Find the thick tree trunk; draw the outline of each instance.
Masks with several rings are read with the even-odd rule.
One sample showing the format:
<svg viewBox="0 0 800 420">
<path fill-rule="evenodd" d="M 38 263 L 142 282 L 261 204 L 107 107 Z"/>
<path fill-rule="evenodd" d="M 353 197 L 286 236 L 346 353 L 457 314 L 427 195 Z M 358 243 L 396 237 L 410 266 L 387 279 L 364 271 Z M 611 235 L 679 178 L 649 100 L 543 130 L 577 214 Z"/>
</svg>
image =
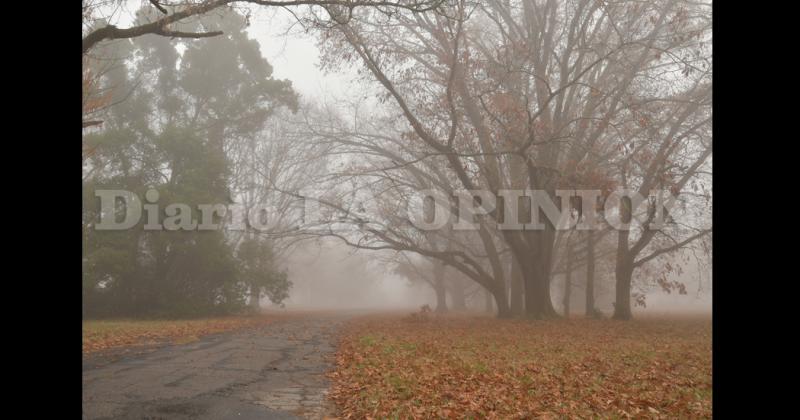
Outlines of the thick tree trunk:
<svg viewBox="0 0 800 420">
<path fill-rule="evenodd" d="M 533 318 L 554 318 L 559 316 L 552 305 L 550 279 L 552 257 L 555 243 L 555 228 L 554 221 L 549 220 L 543 209 L 532 202 L 531 211 L 521 213 L 532 216 L 534 211 L 538 211 L 538 220 L 544 225 L 543 229 L 526 232 L 529 251 L 534 255 L 529 255 L 529 264 L 521 264 L 525 278 L 525 306 L 527 316 Z M 528 177 L 530 187 L 547 191 L 547 195 L 554 202 L 559 203 L 555 198 L 555 190 L 556 180 L 553 173 L 527 163 Z M 551 145 L 543 147 L 543 154 L 542 164 L 555 161 L 554 150 Z"/>
<path fill-rule="evenodd" d="M 551 290 L 551 279 L 548 269 L 548 274 L 544 274 L 544 278 L 542 279 L 543 285 L 542 300 L 543 298 L 542 307 L 542 318 L 556 318 L 560 317 L 555 308 L 552 301 Z"/>
<path fill-rule="evenodd" d="M 497 318 L 510 318 L 512 314 L 508 302 L 508 296 L 506 292 L 507 290 L 504 283 L 497 287 L 495 292 L 489 296 L 494 298 L 494 304 L 497 309 Z M 491 298 L 490 298 L 488 303 L 492 306 Z M 491 311 L 495 310 L 493 306 L 490 310 Z"/>
<path fill-rule="evenodd" d="M 549 276 L 547 274 L 547 267 L 534 261 L 527 269 L 531 272 L 525 274 L 525 308 L 527 317 L 535 319 L 550 318 L 558 316 L 552 304 Z"/>
<path fill-rule="evenodd" d="M 630 320 L 632 316 L 630 297 L 631 297 L 631 284 L 633 269 L 631 261 L 619 261 L 616 270 L 616 301 L 615 301 L 613 318 L 620 320 Z"/>
<path fill-rule="evenodd" d="M 544 230 L 537 232 L 532 237 L 536 244 L 537 253 L 531 261 L 532 277 L 531 279 L 534 292 L 533 298 L 537 301 L 532 311 L 527 311 L 529 317 L 540 319 L 541 318 L 555 318 L 559 316 L 554 307 L 552 302 L 551 291 L 551 276 L 550 278 L 552 257 L 555 243 L 555 232 L 554 227 L 547 219 L 543 212 L 540 211 L 540 220 L 544 222 L 546 226 Z M 530 282 L 526 281 L 526 290 Z M 528 302 L 526 298 L 526 310 L 528 306 Z"/>
<path fill-rule="evenodd" d="M 498 305 L 497 310 L 497 317 L 503 319 L 511 318 L 512 314 L 507 304 L 503 304 L 505 305 Z"/>
<path fill-rule="evenodd" d="M 585 313 L 587 317 L 597 317 L 599 314 L 595 307 L 594 293 L 595 271 L 595 254 L 594 231 L 590 230 L 587 233 L 587 250 L 586 289 L 586 300 Z"/>
<path fill-rule="evenodd" d="M 558 316 L 552 304 L 550 289 L 550 259 L 554 242 L 554 232 L 532 231 L 523 232 L 524 238 L 517 236 L 517 232 L 509 232 L 505 231 L 504 236 L 512 251 L 522 273 L 525 317 L 536 319 Z"/>
</svg>

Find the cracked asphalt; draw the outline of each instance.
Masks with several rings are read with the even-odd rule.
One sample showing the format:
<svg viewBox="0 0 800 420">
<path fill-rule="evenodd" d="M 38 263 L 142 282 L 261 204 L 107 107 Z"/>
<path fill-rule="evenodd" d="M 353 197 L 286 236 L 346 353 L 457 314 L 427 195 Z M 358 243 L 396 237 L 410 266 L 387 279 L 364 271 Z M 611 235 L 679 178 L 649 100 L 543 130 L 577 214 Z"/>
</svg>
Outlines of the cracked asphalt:
<svg viewBox="0 0 800 420">
<path fill-rule="evenodd" d="M 83 418 L 88 419 L 296 419 L 322 419 L 330 410 L 324 398 L 329 384 L 324 374 L 333 367 L 334 333 L 349 316 L 340 314 L 294 316 L 254 329 L 211 336 L 189 344 L 167 346 L 143 355 L 126 357 L 106 364 L 84 359 L 83 378 Z"/>
</svg>

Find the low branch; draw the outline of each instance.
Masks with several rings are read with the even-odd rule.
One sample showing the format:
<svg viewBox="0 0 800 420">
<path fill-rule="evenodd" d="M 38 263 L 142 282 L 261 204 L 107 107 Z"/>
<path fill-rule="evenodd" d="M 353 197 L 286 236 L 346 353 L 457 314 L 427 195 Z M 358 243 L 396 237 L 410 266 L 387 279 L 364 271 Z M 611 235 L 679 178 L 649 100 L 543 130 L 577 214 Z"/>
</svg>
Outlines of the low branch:
<svg viewBox="0 0 800 420">
<path fill-rule="evenodd" d="M 82 39 L 82 53 L 85 54 L 99 42 L 106 40 L 133 38 L 147 34 L 154 34 L 174 37 L 197 38 L 205 38 L 221 35 L 222 31 L 217 31 L 202 33 L 189 33 L 167 30 L 166 26 L 192 16 L 202 15 L 217 8 L 233 3 L 248 3 L 263 6 L 271 6 L 282 7 L 311 5 L 323 6 L 342 5 L 350 8 L 363 7 L 394 7 L 415 12 L 425 12 L 437 8 L 444 0 L 425 0 L 404 4 L 398 1 L 360 0 L 351 1 L 345 0 L 297 0 L 281 1 L 259 0 L 214 0 L 198 4 L 166 16 L 153 22 L 129 28 L 121 28 L 111 25 L 96 29 Z M 166 10 L 155 1 L 151 1 L 161 12 L 166 14 Z"/>
<path fill-rule="evenodd" d="M 82 126 L 84 128 L 85 128 L 102 124 L 104 122 L 101 120 L 92 120 L 88 121 L 83 121 Z"/>
<path fill-rule="evenodd" d="M 190 7 L 157 20 L 153 22 L 129 28 L 120 29 L 113 25 L 109 25 L 95 30 L 82 39 L 82 53 L 85 54 L 98 43 L 104 40 L 122 39 L 138 37 L 147 34 L 162 34 L 165 32 L 173 32 L 166 29 L 167 25 L 192 16 L 203 14 L 233 1 L 231 0 L 217 0 Z"/>
<path fill-rule="evenodd" d="M 669 247 L 657 250 L 652 253 L 648 256 L 640 259 L 633 264 L 634 267 L 638 267 L 651 260 L 663 254 L 674 251 L 683 247 L 693 241 L 711 232 L 709 228 L 708 230 L 703 230 L 696 234 L 691 236 L 683 241 L 677 243 Z"/>
</svg>

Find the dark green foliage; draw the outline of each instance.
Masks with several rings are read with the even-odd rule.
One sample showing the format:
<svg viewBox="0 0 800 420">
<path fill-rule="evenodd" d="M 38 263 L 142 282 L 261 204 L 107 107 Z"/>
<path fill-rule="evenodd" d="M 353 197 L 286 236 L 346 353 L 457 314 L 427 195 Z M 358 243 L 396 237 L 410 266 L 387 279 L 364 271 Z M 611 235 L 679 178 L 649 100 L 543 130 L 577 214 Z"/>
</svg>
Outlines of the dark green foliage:
<svg viewBox="0 0 800 420">
<path fill-rule="evenodd" d="M 266 295 L 273 303 L 280 303 L 288 297 L 291 283 L 288 279 L 288 273 L 277 268 L 271 244 L 267 240 L 250 238 L 242 241 L 238 248 L 237 257 L 240 264 L 239 269 L 241 277 L 250 286 L 251 294 L 254 290 Z"/>
<path fill-rule="evenodd" d="M 239 237 L 224 231 L 149 231 L 142 228 L 147 219 L 144 212 L 140 224 L 126 231 L 96 231 L 94 226 L 99 216 L 100 200 L 94 196 L 97 189 L 120 189 L 135 192 L 143 201 L 148 188 L 158 190 L 159 220 L 164 221 L 166 204 L 185 203 L 192 209 L 192 219 L 199 222 L 198 204 L 230 203 L 230 165 L 225 145 L 257 136 L 272 113 L 279 107 L 297 108 L 297 99 L 290 82 L 272 79 L 272 66 L 261 56 L 257 41 L 246 38 L 242 16 L 231 13 L 222 18 L 215 16 L 193 23 L 207 29 L 220 28 L 226 35 L 203 41 L 187 43 L 183 54 L 179 54 L 176 41 L 151 35 L 115 43 L 113 57 L 124 57 L 118 64 L 102 71 L 104 87 L 112 92 L 115 104 L 106 116 L 102 131 L 84 136 L 84 142 L 95 150 L 84 166 L 83 233 L 83 307 L 85 315 L 199 315 L 235 312 L 245 306 L 251 285 L 257 285 L 274 302 L 279 303 L 287 297 L 290 284 L 286 273 L 278 270 L 269 243 L 246 245 L 244 254 L 235 251 Z"/>
</svg>

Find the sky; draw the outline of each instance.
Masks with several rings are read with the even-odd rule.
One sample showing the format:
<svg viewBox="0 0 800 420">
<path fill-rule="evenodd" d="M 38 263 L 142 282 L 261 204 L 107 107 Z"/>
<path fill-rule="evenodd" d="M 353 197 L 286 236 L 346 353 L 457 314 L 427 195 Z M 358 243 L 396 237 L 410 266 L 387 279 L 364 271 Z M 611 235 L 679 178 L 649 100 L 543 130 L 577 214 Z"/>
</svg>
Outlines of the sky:
<svg viewBox="0 0 800 420">
<path fill-rule="evenodd" d="M 333 99 L 346 96 L 351 89 L 347 89 L 354 82 L 355 72 L 345 73 L 326 74 L 319 69 L 319 58 L 320 52 L 313 37 L 302 33 L 302 29 L 289 12 L 283 9 L 272 9 L 262 8 L 254 12 L 248 32 L 250 36 L 258 40 L 263 56 L 273 65 L 275 78 L 291 80 L 295 89 L 306 99 Z"/>
</svg>

